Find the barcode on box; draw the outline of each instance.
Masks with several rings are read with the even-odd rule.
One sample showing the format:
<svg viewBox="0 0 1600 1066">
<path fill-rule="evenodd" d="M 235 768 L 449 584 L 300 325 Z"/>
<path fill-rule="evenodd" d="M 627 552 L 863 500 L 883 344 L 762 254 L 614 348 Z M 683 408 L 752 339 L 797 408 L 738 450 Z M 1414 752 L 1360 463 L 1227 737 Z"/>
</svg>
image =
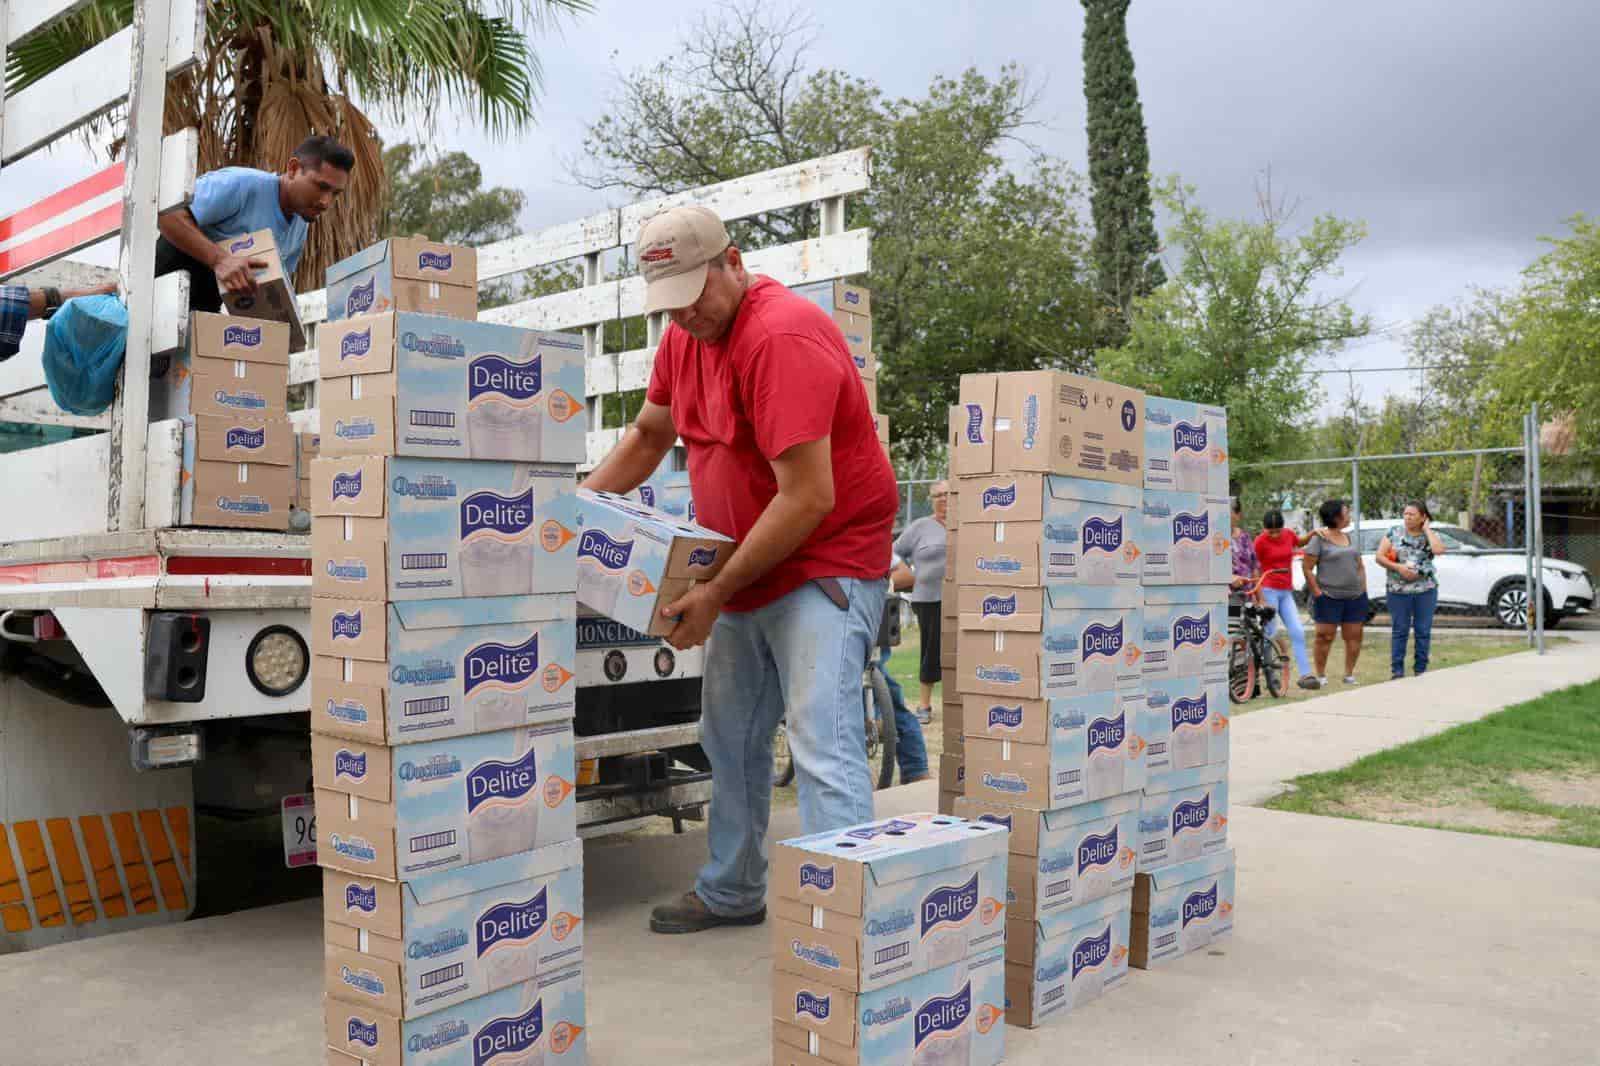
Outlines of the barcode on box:
<svg viewBox="0 0 1600 1066">
<path fill-rule="evenodd" d="M 447 568 L 448 562 L 448 553 L 439 553 L 403 553 L 401 557 L 401 569 L 409 571 L 416 570 L 434 570 Z"/>
<path fill-rule="evenodd" d="M 1071 567 L 1076 564 L 1076 557 L 1075 553 L 1069 552 L 1051 552 L 1048 556 L 1048 565 L 1054 567 L 1060 566 Z"/>
<path fill-rule="evenodd" d="M 1055 779 L 1057 785 L 1073 784 L 1079 782 L 1082 775 L 1080 770 L 1065 770 L 1057 773 Z"/>
<path fill-rule="evenodd" d="M 422 974 L 420 978 L 420 987 L 425 990 L 460 978 L 464 972 L 464 964 L 459 963 Z"/>
<path fill-rule="evenodd" d="M 875 953 L 875 965 L 880 965 L 904 957 L 910 953 L 910 941 L 896 944 L 880 950 Z"/>
<path fill-rule="evenodd" d="M 1147 758 L 1165 754 L 1167 750 L 1168 746 L 1166 742 L 1149 742 L 1147 752 Z"/>
<path fill-rule="evenodd" d="M 403 713 L 406 717 L 444 712 L 449 710 L 450 696 L 439 696 L 429 698 L 406 701 L 403 706 Z"/>
<path fill-rule="evenodd" d="M 1069 891 L 1071 884 L 1070 880 L 1062 880 L 1049 883 L 1046 885 L 1044 895 L 1047 897 L 1058 895 Z"/>
<path fill-rule="evenodd" d="M 1161 949 L 1169 946 L 1176 942 L 1179 934 L 1175 933 L 1168 933 L 1156 938 L 1152 946 L 1152 953 Z"/>
<path fill-rule="evenodd" d="M 453 428 L 456 424 L 456 417 L 454 412 L 422 410 L 411 410 L 409 421 L 412 426 L 431 428 Z"/>
<path fill-rule="evenodd" d="M 455 845 L 457 834 L 455 830 L 447 830 L 440 832 L 413 837 L 410 842 L 410 851 L 414 854 L 436 849 Z"/>
<path fill-rule="evenodd" d="M 1056 663 L 1051 666 L 1050 673 L 1052 677 L 1068 677 L 1075 674 L 1075 663 Z"/>
</svg>

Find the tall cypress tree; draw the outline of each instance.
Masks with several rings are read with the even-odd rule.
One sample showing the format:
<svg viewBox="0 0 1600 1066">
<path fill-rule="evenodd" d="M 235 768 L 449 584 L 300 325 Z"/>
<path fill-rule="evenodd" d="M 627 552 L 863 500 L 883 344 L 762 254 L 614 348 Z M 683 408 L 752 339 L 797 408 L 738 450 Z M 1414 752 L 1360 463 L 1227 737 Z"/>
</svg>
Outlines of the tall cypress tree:
<svg viewBox="0 0 1600 1066">
<path fill-rule="evenodd" d="M 1154 224 L 1149 174 L 1149 151 L 1133 60 L 1126 30 L 1126 13 L 1131 0 L 1082 0 L 1085 11 L 1083 58 L 1092 218 L 1096 229 L 1092 248 L 1099 289 L 1107 308 L 1107 340 L 1115 347 L 1126 335 L 1129 310 L 1136 296 L 1147 294 L 1166 279 L 1157 255 L 1159 243 Z"/>
</svg>

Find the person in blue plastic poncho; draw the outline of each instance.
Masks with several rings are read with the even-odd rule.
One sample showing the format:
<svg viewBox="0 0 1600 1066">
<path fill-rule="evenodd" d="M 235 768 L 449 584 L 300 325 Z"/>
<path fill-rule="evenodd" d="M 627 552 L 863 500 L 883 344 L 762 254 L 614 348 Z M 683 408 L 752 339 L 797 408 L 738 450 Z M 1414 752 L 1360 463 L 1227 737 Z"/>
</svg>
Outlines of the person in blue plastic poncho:
<svg viewBox="0 0 1600 1066">
<path fill-rule="evenodd" d="M 113 283 L 93 288 L 73 290 L 61 290 L 47 286 L 33 287 L 0 284 L 0 362 L 8 359 L 19 351 L 27 321 L 31 319 L 49 319 L 67 299 L 114 292 L 116 287 Z"/>
<path fill-rule="evenodd" d="M 328 136 L 309 136 L 291 156 L 281 174 L 244 167 L 226 167 L 198 177 L 190 207 L 163 214 L 158 221 L 161 237 L 157 247 L 156 276 L 185 270 L 191 277 L 190 304 L 192 310 L 214 312 L 221 309 L 221 292 L 248 293 L 257 288 L 253 271 L 266 263 L 224 252 L 216 242 L 264 229 L 272 232 L 286 275 L 292 275 L 299 262 L 310 224 L 318 220 L 346 189 L 355 158 L 351 150 Z"/>
</svg>

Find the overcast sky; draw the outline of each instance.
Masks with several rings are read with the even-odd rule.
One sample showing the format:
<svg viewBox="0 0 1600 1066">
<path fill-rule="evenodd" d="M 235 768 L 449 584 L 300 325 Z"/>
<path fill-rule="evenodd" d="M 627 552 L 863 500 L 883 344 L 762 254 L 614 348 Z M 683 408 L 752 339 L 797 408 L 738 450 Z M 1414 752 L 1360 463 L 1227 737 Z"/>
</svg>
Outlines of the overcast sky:
<svg viewBox="0 0 1600 1066">
<path fill-rule="evenodd" d="M 1403 3 L 1242 0 L 1213 4 L 1134 0 L 1128 21 L 1156 173 L 1181 173 L 1215 214 L 1251 213 L 1257 177 L 1270 165 L 1276 190 L 1300 201 L 1303 217 L 1326 211 L 1367 221 L 1372 236 L 1347 259 L 1346 283 L 1357 306 L 1381 324 L 1400 327 L 1435 304 L 1459 298 L 1471 285 L 1508 285 L 1570 214 L 1596 210 L 1600 149 L 1594 100 L 1599 96 L 1600 7 L 1571 0 L 1407 0 Z M 935 74 L 1019 62 L 1044 89 L 1034 141 L 1083 170 L 1082 9 L 1068 0 L 957 3 L 945 0 L 811 0 L 817 29 L 813 62 L 873 78 L 890 94 L 918 94 Z M 540 42 L 547 79 L 540 126 L 513 142 L 496 144 L 449 118 L 439 128 L 440 147 L 466 149 L 480 162 L 488 183 L 518 186 L 529 195 L 524 224 L 534 229 L 600 209 L 605 199 L 570 182 L 562 163 L 579 150 L 585 125 L 601 114 L 617 73 L 664 57 L 681 31 L 714 3 L 596 0 L 596 10 Z M 0 179 L 0 213 L 32 200 L 85 171 L 78 152 L 66 149 L 9 170 Z M 1395 329 L 1328 361 L 1329 366 L 1395 366 L 1405 362 Z M 1414 387 L 1414 374 L 1367 374 L 1356 381 L 1367 398 Z M 1343 376 L 1319 379 L 1330 406 L 1342 401 L 1349 385 Z M 413 132 L 396 126 L 385 133 L 402 138 Z"/>
</svg>

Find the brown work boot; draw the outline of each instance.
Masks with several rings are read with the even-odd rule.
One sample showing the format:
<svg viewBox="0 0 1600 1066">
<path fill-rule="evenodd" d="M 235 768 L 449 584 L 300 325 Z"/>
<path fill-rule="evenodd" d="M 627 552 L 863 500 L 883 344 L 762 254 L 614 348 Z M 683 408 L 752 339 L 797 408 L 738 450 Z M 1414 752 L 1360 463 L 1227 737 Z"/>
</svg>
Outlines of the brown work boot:
<svg viewBox="0 0 1600 1066">
<path fill-rule="evenodd" d="M 710 910 L 696 892 L 691 890 L 674 902 L 657 906 L 651 912 L 650 927 L 653 932 L 663 934 L 681 934 L 698 932 L 721 926 L 750 926 L 762 924 L 766 916 L 765 905 L 748 915 L 728 917 L 717 915 Z"/>
</svg>

